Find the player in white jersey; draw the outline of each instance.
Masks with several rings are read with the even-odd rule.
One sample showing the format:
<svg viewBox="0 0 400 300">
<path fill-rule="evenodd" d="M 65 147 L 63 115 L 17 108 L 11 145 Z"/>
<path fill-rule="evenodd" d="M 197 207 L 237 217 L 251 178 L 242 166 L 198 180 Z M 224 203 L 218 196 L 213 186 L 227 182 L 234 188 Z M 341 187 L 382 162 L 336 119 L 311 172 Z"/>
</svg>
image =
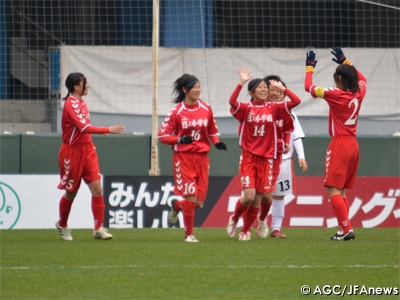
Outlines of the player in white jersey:
<svg viewBox="0 0 400 300">
<path fill-rule="evenodd" d="M 284 238 L 287 236 L 280 231 L 284 215 L 285 208 L 284 197 L 295 192 L 296 192 L 295 177 L 293 166 L 293 160 L 292 160 L 294 149 L 295 148 L 297 154 L 299 166 L 301 167 L 303 172 L 306 172 L 308 168 L 305 158 L 304 149 L 302 141 L 305 136 L 298 119 L 295 113 L 292 110 L 292 115 L 294 122 L 294 130 L 290 135 L 290 148 L 288 153 L 283 153 L 280 171 L 276 184 L 276 190 L 272 192 L 273 199 L 271 209 L 272 219 L 272 223 L 271 227 L 272 231 L 270 236 L 273 238 Z"/>
</svg>

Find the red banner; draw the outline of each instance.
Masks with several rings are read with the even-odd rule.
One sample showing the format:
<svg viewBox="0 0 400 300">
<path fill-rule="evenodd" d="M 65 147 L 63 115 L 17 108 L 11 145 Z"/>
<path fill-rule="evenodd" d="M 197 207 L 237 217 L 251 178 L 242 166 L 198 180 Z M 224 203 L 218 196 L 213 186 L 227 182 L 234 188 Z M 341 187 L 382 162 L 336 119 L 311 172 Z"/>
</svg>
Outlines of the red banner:
<svg viewBox="0 0 400 300">
<path fill-rule="evenodd" d="M 349 213 L 352 226 L 365 228 L 376 227 L 400 227 L 400 177 L 357 177 L 354 188 L 345 192 L 350 205 L 350 211 Z M 283 227 L 337 227 L 337 221 L 333 214 L 332 209 L 327 197 L 322 177 L 301 176 L 296 178 L 297 193 L 285 196 L 285 216 L 283 222 Z M 238 177 L 233 177 L 204 221 L 201 227 L 225 227 L 238 199 L 242 193 L 238 188 Z M 209 180 L 218 180 L 218 177 L 214 177 Z M 270 215 L 268 224 L 271 224 Z M 208 205 L 207 201 L 204 205 Z"/>
</svg>

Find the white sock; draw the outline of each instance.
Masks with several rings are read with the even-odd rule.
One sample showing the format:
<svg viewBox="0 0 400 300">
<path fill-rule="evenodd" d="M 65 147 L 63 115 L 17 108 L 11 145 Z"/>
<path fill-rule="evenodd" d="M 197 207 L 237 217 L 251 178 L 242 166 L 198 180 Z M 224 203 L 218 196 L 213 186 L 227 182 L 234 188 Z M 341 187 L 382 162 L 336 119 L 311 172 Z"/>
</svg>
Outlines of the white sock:
<svg viewBox="0 0 400 300">
<path fill-rule="evenodd" d="M 284 200 L 279 200 L 273 199 L 271 210 L 272 218 L 272 230 L 280 230 L 280 228 L 281 228 L 284 215 Z"/>
</svg>

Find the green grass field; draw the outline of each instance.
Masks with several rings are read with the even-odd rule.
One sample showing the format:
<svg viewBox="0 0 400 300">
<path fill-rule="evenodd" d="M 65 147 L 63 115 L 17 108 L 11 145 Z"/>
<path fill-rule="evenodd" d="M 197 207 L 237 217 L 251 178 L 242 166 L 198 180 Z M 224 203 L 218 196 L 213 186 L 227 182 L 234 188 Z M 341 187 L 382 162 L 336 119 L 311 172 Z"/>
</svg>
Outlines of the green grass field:
<svg viewBox="0 0 400 300">
<path fill-rule="evenodd" d="M 74 242 L 63 241 L 56 230 L 0 230 L 1 252 L 1 299 L 298 299 L 327 299 L 324 295 L 301 295 L 300 287 L 308 284 L 313 292 L 317 286 L 331 285 L 377 287 L 399 287 L 400 233 L 398 228 L 387 229 L 356 229 L 356 240 L 351 242 L 332 242 L 326 240 L 334 233 L 335 229 L 285 229 L 288 239 L 258 239 L 253 232 L 252 240 L 240 242 L 226 236 L 225 229 L 195 229 L 196 237 L 201 243 L 184 243 L 182 229 L 112 229 L 113 239 L 108 241 L 96 240 L 92 237 L 92 231 L 87 229 L 73 230 Z M 363 296 L 368 299 L 399 299 L 399 295 L 383 296 Z M 345 294 L 346 298 L 359 299 L 360 295 L 356 296 Z"/>
</svg>

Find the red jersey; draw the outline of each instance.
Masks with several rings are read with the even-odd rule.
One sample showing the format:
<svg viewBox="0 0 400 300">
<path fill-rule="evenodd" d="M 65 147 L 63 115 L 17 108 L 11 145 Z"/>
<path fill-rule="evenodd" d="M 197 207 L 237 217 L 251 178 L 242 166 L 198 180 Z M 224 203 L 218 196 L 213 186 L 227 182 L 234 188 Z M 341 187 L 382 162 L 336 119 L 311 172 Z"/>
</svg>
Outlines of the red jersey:
<svg viewBox="0 0 400 300">
<path fill-rule="evenodd" d="M 359 92 L 354 93 L 336 88 L 321 88 L 312 84 L 312 72 L 306 73 L 306 79 L 305 86 L 307 91 L 315 98 L 319 97 L 325 99 L 329 106 L 329 116 L 328 123 L 330 137 L 341 136 L 350 136 L 355 137 L 357 128 L 358 117 L 362 102 L 366 93 L 366 78 L 357 70 L 359 79 Z"/>
<path fill-rule="evenodd" d="M 172 150 L 176 152 L 208 153 L 210 150 L 210 144 L 209 137 L 218 136 L 219 134 L 216 123 L 214 119 L 212 109 L 210 105 L 198 99 L 195 105 L 190 106 L 182 102 L 176 105 L 166 117 L 158 130 L 158 138 L 164 143 L 172 145 Z M 191 136 L 195 140 L 190 144 L 178 144 L 177 142 L 178 138 L 184 136 Z"/>
<path fill-rule="evenodd" d="M 290 115 L 290 109 L 296 106 L 302 101 L 286 88 L 284 92 L 289 95 L 293 101 L 289 102 L 272 103 L 251 101 L 247 103 L 236 101 L 242 87 L 239 83 L 231 96 L 229 102 L 231 106 L 230 110 L 232 115 L 240 122 L 239 129 L 239 146 L 243 149 L 255 155 L 263 157 L 276 159 L 278 154 L 278 144 L 284 124 L 284 120 Z M 293 129 L 286 128 L 285 131 L 292 131 Z"/>
<path fill-rule="evenodd" d="M 87 143 L 92 141 L 91 135 L 82 132 L 89 126 L 91 126 L 90 121 L 90 115 L 86 104 L 83 99 L 79 100 L 72 96 L 69 96 L 65 101 L 63 110 L 62 119 L 62 137 L 63 143 L 70 145 L 74 145 Z"/>
<path fill-rule="evenodd" d="M 283 153 L 285 144 L 286 143 L 284 138 L 285 134 L 285 133 L 290 134 L 294 129 L 294 124 L 293 119 L 291 114 L 286 114 L 285 113 L 283 121 L 282 119 L 275 120 L 276 124 L 277 132 L 278 144 L 277 142 L 278 147 L 277 149 L 278 153 Z M 269 102 L 269 105 L 272 105 L 277 102 Z"/>
</svg>

